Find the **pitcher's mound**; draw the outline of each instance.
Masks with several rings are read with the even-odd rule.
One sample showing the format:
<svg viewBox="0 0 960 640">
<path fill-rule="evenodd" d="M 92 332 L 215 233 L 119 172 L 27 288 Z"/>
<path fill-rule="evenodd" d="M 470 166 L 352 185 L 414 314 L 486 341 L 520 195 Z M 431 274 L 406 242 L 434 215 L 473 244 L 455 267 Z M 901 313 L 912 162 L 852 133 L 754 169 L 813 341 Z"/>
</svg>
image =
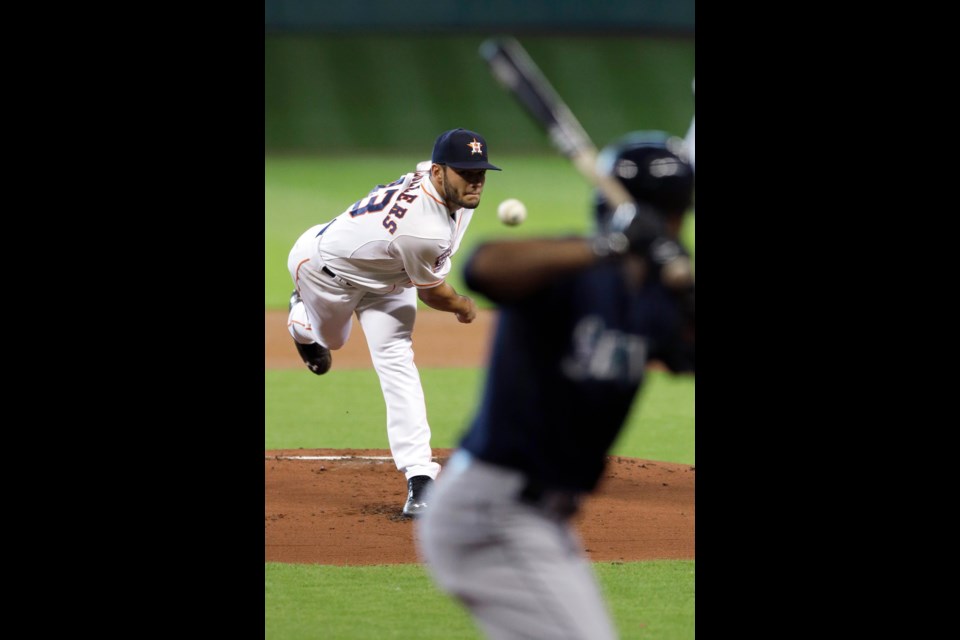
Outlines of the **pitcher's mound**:
<svg viewBox="0 0 960 640">
<path fill-rule="evenodd" d="M 267 450 L 265 461 L 265 562 L 314 563 L 332 565 L 357 565 L 419 562 L 413 542 L 413 523 L 400 513 L 406 497 L 406 480 L 394 465 L 388 450 Z M 694 466 L 611 456 L 597 492 L 589 497 L 574 521 L 592 561 L 623 561 L 694 558 L 694 486 L 695 470 Z M 439 464 L 444 465 L 451 452 L 447 449 L 433 449 Z"/>
</svg>

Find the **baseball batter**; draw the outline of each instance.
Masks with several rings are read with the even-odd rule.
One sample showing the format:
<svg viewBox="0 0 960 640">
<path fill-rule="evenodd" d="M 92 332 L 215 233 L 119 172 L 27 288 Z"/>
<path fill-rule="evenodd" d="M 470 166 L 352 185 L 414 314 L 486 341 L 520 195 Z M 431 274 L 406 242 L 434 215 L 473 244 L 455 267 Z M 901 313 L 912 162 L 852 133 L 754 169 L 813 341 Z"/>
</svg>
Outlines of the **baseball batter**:
<svg viewBox="0 0 960 640">
<path fill-rule="evenodd" d="M 460 128 L 445 132 L 436 139 L 430 164 L 419 163 L 417 170 L 374 188 L 331 221 L 308 228 L 295 243 L 288 257 L 288 268 L 296 288 L 291 299 L 288 328 L 307 367 L 320 376 L 328 371 L 332 363 L 331 351 L 339 350 L 348 340 L 354 313 L 363 329 L 386 404 L 388 442 L 397 468 L 407 477 L 407 499 L 403 509 L 404 516 L 418 516 L 427 508 L 422 494 L 441 469 L 433 460 L 423 391 L 411 344 L 418 298 L 432 308 L 453 313 L 461 324 L 473 322 L 477 307 L 471 298 L 457 293 L 445 280 L 451 269 L 451 256 L 458 250 L 475 209 L 479 206 L 488 169 L 501 170 L 488 162 L 487 142 L 480 134 Z"/>
<path fill-rule="evenodd" d="M 588 560 L 570 522 L 585 495 L 594 490 L 606 464 L 606 455 L 623 426 L 650 359 L 658 359 L 675 371 L 694 370 L 692 292 L 669 291 L 659 280 L 659 270 L 675 256 L 656 249 L 676 240 L 685 210 L 691 205 L 694 170 L 678 153 L 682 141 L 659 135 L 633 135 L 603 151 L 598 165 L 605 174 L 619 178 L 637 201 L 637 214 L 623 232 L 612 227 L 612 213 L 601 197 L 597 203 L 599 234 L 593 238 L 553 238 L 487 243 L 478 247 L 464 268 L 468 285 L 498 303 L 500 311 L 481 404 L 470 427 L 427 497 L 431 507 L 417 526 L 417 545 L 436 583 L 463 603 L 489 638 L 530 638 L 610 640 L 617 634 Z"/>
</svg>

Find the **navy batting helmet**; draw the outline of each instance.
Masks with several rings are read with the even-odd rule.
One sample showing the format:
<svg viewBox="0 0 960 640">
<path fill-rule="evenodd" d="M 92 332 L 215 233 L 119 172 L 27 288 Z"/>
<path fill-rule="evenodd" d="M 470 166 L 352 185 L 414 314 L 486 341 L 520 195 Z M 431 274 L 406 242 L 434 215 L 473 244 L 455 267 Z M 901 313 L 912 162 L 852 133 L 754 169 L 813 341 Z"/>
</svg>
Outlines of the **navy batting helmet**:
<svg viewBox="0 0 960 640">
<path fill-rule="evenodd" d="M 597 169 L 603 175 L 617 178 L 638 203 L 649 205 L 665 216 L 682 214 L 692 205 L 694 182 L 694 170 L 687 159 L 682 140 L 659 131 L 632 132 L 605 147 L 598 156 Z M 597 220 L 603 225 L 611 213 L 604 198 L 597 194 Z"/>
</svg>

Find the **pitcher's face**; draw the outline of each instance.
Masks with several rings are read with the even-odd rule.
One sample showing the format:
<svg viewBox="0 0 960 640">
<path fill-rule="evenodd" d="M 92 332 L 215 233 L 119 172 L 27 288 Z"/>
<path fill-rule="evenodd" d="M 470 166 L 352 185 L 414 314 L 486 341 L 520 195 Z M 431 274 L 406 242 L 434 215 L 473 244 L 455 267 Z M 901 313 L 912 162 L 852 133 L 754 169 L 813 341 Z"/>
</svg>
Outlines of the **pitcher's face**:
<svg viewBox="0 0 960 640">
<path fill-rule="evenodd" d="M 442 166 L 442 181 L 443 195 L 448 207 L 454 210 L 460 208 L 476 209 L 479 205 L 486 178 L 486 169 L 457 169 L 447 166 Z"/>
</svg>

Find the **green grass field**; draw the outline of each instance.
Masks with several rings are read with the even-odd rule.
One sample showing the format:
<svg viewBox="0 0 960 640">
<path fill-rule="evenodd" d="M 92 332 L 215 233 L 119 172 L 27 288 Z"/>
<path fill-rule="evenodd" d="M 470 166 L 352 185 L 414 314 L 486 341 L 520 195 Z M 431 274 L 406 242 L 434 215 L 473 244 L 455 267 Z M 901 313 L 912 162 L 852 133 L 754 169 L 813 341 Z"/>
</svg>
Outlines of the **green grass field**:
<svg viewBox="0 0 960 640">
<path fill-rule="evenodd" d="M 420 565 L 340 567 L 267 563 L 265 567 L 265 637 L 273 639 L 326 638 L 481 638 L 469 617 L 453 602 L 435 588 Z M 265 163 L 265 308 L 285 308 L 292 284 L 286 270 L 286 255 L 298 235 L 309 226 L 332 218 L 379 182 L 393 179 L 429 156 L 429 145 L 420 156 L 267 157 Z M 296 448 L 387 448 L 384 405 L 376 376 L 372 371 L 336 370 L 320 379 L 306 370 L 265 371 L 265 449 Z M 489 172 L 484 198 L 454 264 L 451 283 L 464 292 L 459 268 L 472 247 L 485 238 L 529 236 L 546 233 L 585 233 L 591 226 L 590 189 L 564 158 L 550 156 L 501 156 L 490 159 L 505 171 Z M 622 638 L 686 639 L 694 636 L 694 561 L 659 561 L 594 564 Z M 695 382 L 693 377 L 652 372 L 611 454 L 695 465 Z M 483 371 L 472 369 L 421 369 L 435 448 L 453 447 L 475 407 L 481 388 Z M 529 221 L 518 227 L 506 228 L 496 219 L 496 204 L 508 197 L 520 198 L 528 205 Z M 689 214 L 684 232 L 685 244 L 693 250 L 694 216 Z M 411 619 L 410 610 L 424 611 L 422 619 Z"/>
<path fill-rule="evenodd" d="M 265 449 L 316 448 L 386 448 L 385 409 L 376 375 L 372 370 L 335 370 L 321 379 L 305 370 L 269 370 L 265 372 Z M 695 465 L 694 436 L 694 377 L 687 375 L 674 376 L 664 372 L 652 371 L 647 373 L 647 381 L 611 454 Z M 480 397 L 483 371 L 474 369 L 425 369 L 421 373 L 432 432 L 432 446 L 439 448 L 451 448 L 455 445 Z"/>
<path fill-rule="evenodd" d="M 445 640 L 469 640 L 483 637 L 466 612 L 432 584 L 423 565 L 397 565 L 345 567 L 267 563 L 265 567 L 265 639 L 289 640 L 302 638 L 363 639 L 409 638 Z M 652 561 L 640 563 L 595 563 L 594 567 L 622 640 L 694 638 L 695 563 L 691 561 Z M 422 612 L 421 616 L 411 619 L 410 612 Z"/>
</svg>

